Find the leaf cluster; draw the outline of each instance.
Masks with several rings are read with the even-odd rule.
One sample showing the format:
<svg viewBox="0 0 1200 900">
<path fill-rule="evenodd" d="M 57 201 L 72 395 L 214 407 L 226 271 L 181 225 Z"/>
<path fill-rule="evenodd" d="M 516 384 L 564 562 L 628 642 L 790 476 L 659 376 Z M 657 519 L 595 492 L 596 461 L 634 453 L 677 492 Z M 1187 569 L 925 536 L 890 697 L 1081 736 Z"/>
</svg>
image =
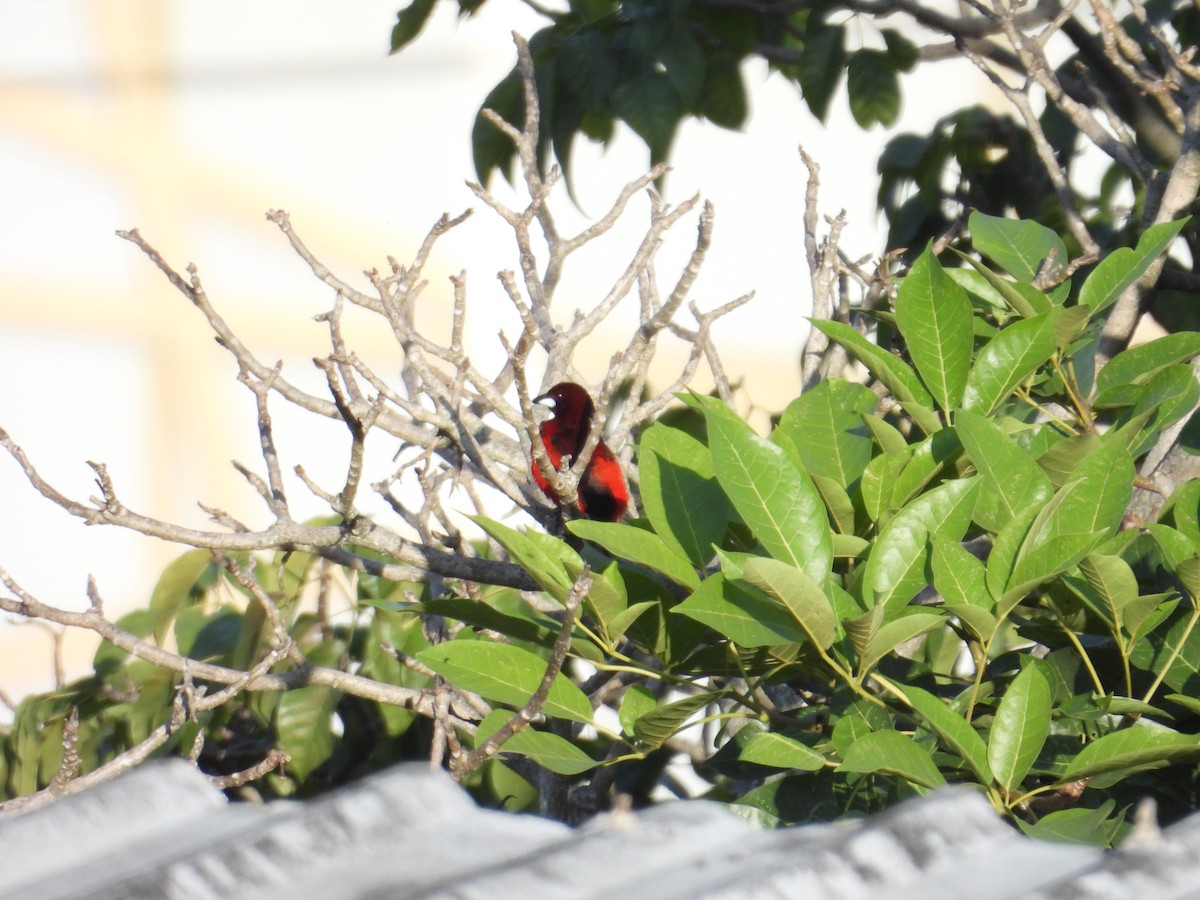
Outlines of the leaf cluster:
<svg viewBox="0 0 1200 900">
<path fill-rule="evenodd" d="M 449 580 L 441 590 L 346 570 L 313 555 L 288 551 L 216 565 L 205 550 L 187 553 L 164 572 L 149 606 L 117 623 L 126 631 L 198 662 L 246 671 L 272 647 L 270 674 L 292 678 L 287 689 L 248 690 L 187 720 L 161 752 L 192 754 L 210 771 L 235 771 L 275 746 L 290 758 L 259 790 L 280 795 L 311 793 L 400 758 L 466 756 L 504 728 L 508 737 L 462 777 L 487 801 L 514 810 L 545 804 L 546 772 L 601 801 L 614 783 L 641 803 L 650 800 L 670 754 L 688 752 L 711 796 L 767 823 L 813 821 L 870 811 L 949 782 L 972 783 L 1028 834 L 1109 845 L 1120 837 L 1135 798 L 1153 795 L 1168 818 L 1195 808 L 1200 754 L 1200 479 L 1178 483 L 1153 522 L 1129 519 L 1133 493 L 1150 488 L 1135 467 L 1160 434 L 1194 412 L 1200 393 L 1190 362 L 1200 351 L 1200 335 L 1181 332 L 1121 353 L 1096 375 L 1094 361 L 1107 309 L 1163 252 L 1185 222 L 1155 226 L 1135 245 L 1107 256 L 1078 283 L 1057 279 L 1069 257 L 1061 239 L 1043 225 L 976 214 L 969 223 L 977 253 L 946 265 L 928 248 L 900 282 L 892 302 L 858 324 L 814 323 L 868 370 L 879 390 L 833 376 L 790 403 L 764 438 L 718 397 L 695 395 L 640 433 L 636 454 L 641 518 L 630 523 L 571 521 L 568 540 L 477 516 L 489 539 L 477 549 L 503 555 L 534 578 L 538 591 Z M 61 765 L 68 711 L 78 709 L 77 751 L 86 773 L 163 727 L 173 696 L 216 686 L 104 645 L 89 678 L 22 703 L 0 747 L 0 784 L 14 796 L 48 785 Z M 305 678 L 318 665 L 413 691 L 401 702 Z M 350 611 L 330 616 L 331 584 L 345 587 Z"/>
</svg>

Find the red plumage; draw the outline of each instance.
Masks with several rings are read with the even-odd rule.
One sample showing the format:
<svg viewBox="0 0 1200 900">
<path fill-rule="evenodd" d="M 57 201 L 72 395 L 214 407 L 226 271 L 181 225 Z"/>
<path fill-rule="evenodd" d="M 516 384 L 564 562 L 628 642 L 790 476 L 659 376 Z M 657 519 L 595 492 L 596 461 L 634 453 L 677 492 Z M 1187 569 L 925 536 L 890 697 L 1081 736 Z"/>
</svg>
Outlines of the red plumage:
<svg viewBox="0 0 1200 900">
<path fill-rule="evenodd" d="M 589 437 L 595 409 L 591 397 L 583 387 L 570 381 L 554 385 L 546 394 L 535 398 L 535 402 L 553 402 L 553 415 L 539 425 L 539 432 L 549 459 L 555 469 L 561 471 L 564 457 L 570 457 L 572 462 L 577 459 Z M 580 478 L 578 488 L 578 505 L 581 512 L 590 519 L 618 522 L 624 517 L 629 502 L 629 491 L 619 463 L 602 438 L 597 444 Z M 555 503 L 561 505 L 534 459 L 531 471 L 536 485 Z"/>
</svg>

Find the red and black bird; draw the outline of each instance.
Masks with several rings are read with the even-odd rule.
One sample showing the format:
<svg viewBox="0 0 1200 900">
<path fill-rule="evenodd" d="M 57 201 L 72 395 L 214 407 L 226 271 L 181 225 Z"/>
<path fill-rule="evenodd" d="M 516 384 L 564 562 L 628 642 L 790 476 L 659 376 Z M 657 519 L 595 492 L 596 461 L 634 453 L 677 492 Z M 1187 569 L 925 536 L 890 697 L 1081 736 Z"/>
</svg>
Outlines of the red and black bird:
<svg viewBox="0 0 1200 900">
<path fill-rule="evenodd" d="M 589 437 L 595 409 L 592 399 L 585 389 L 576 383 L 563 381 L 533 401 L 552 404 L 553 415 L 540 424 L 539 431 L 550 462 L 556 470 L 562 471 L 565 456 L 573 463 L 579 457 Z M 629 490 L 618 461 L 602 439 L 597 443 L 578 483 L 578 505 L 581 512 L 589 519 L 617 522 L 623 519 L 629 502 Z M 534 480 L 543 493 L 557 504 L 561 504 L 534 460 L 531 470 Z"/>
</svg>

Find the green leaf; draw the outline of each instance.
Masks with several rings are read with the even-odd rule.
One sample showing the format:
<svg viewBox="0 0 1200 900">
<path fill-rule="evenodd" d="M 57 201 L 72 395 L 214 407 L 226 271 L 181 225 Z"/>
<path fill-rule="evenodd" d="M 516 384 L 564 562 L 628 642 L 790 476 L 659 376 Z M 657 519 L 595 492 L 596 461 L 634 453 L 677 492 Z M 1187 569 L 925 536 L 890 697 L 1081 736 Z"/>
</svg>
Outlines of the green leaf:
<svg viewBox="0 0 1200 900">
<path fill-rule="evenodd" d="M 1057 311 L 1015 322 L 1007 326 L 981 350 L 969 375 L 963 401 L 963 407 L 975 409 L 985 415 L 990 415 L 1008 398 L 1015 388 L 1035 373 L 1058 349 L 1054 326 Z"/>
<path fill-rule="evenodd" d="M 1102 369 L 1097 377 L 1097 402 L 1102 401 L 1106 394 L 1128 384 L 1144 384 L 1160 371 L 1169 367 L 1189 360 L 1200 352 L 1200 332 L 1181 332 L 1162 337 L 1148 343 L 1123 351 L 1115 357 Z"/>
<path fill-rule="evenodd" d="M 1112 252 L 1097 264 L 1082 286 L 1078 302 L 1091 308 L 1094 315 L 1113 303 L 1148 270 L 1150 266 L 1168 247 L 1189 220 L 1186 218 L 1153 226 L 1145 231 L 1139 240 L 1136 249 L 1120 248 Z"/>
<path fill-rule="evenodd" d="M 873 670 L 880 660 L 902 644 L 924 633 L 945 624 L 946 618 L 938 613 L 917 612 L 900 618 L 882 625 L 872 638 L 867 648 L 860 658 L 858 669 L 861 676 Z"/>
<path fill-rule="evenodd" d="M 1037 277 L 1045 260 L 1053 255 L 1055 268 L 1062 270 L 1069 262 L 1065 245 L 1057 233 L 1033 221 L 996 217 L 973 211 L 968 221 L 974 249 L 986 255 L 1015 277 L 1025 282 L 1033 282 Z"/>
<path fill-rule="evenodd" d="M 776 733 L 761 732 L 752 736 L 740 750 L 739 761 L 784 769 L 795 769 L 805 771 L 819 771 L 824 768 L 825 760 L 824 756 L 799 741 Z"/>
<path fill-rule="evenodd" d="M 1060 782 L 1065 783 L 1108 772 L 1120 771 L 1126 774 L 1133 772 L 1191 760 L 1200 756 L 1200 737 L 1157 728 L 1133 726 L 1105 735 L 1087 744 L 1070 763 Z"/>
<path fill-rule="evenodd" d="M 1049 542 L 1028 553 L 1022 552 L 1013 568 L 997 605 L 998 614 L 1007 614 L 1033 588 L 1070 569 L 1101 543 L 1107 535 L 1103 532 L 1080 532 L 1060 535 Z"/>
<path fill-rule="evenodd" d="M 153 590 L 148 608 L 155 614 L 154 637 L 157 644 L 162 645 L 174 617 L 193 593 L 197 582 L 213 562 L 212 552 L 202 549 L 197 549 L 186 552 L 169 563 L 160 576 Z"/>
<path fill-rule="evenodd" d="M 684 587 L 693 588 L 700 586 L 700 579 L 692 565 L 678 550 L 672 547 L 658 535 L 632 525 L 579 519 L 567 523 L 567 527 L 570 532 L 583 539 L 596 543 L 613 556 L 643 565 L 665 576 Z"/>
<path fill-rule="evenodd" d="M 736 61 L 723 63 L 711 61 L 706 74 L 702 98 L 700 104 L 700 113 L 710 121 L 721 127 L 729 129 L 739 129 L 744 125 L 749 113 L 749 106 L 740 67 Z"/>
<path fill-rule="evenodd" d="M 745 523 L 764 548 L 774 557 L 804 570 L 812 580 L 821 583 L 828 577 L 832 563 L 832 542 L 824 505 L 812 480 L 782 448 L 757 434 L 716 397 L 698 397 L 708 426 L 710 448 L 718 480 Z"/>
<path fill-rule="evenodd" d="M 469 517 L 505 549 L 516 563 L 526 570 L 553 598 L 562 603 L 572 586 L 572 581 L 568 576 L 561 561 L 564 552 L 573 553 L 565 544 L 547 535 L 533 532 L 521 532 L 501 523 L 483 516 Z"/>
<path fill-rule="evenodd" d="M 418 660 L 459 688 L 477 693 L 490 701 L 520 707 L 527 703 L 538 688 L 546 671 L 547 660 L 518 646 L 479 640 L 454 640 L 427 648 L 415 655 Z M 553 682 L 543 709 L 545 715 L 586 723 L 591 722 L 593 714 L 590 702 L 578 687 L 560 672 Z"/>
<path fill-rule="evenodd" d="M 1192 413 L 1200 399 L 1200 386 L 1197 382 L 1196 373 L 1190 365 L 1177 365 L 1158 371 L 1140 391 L 1140 395 L 1131 407 L 1119 416 L 1114 431 L 1129 448 L 1131 455 L 1137 457 L 1153 446 L 1161 432 L 1184 416 Z"/>
<path fill-rule="evenodd" d="M 604 104 L 615 86 L 619 72 L 619 66 L 604 36 L 593 30 L 583 30 L 562 39 L 556 57 L 557 72 L 562 81 L 587 109 L 592 110 Z"/>
<path fill-rule="evenodd" d="M 866 566 L 864 582 L 873 593 L 874 603 L 884 603 L 893 609 L 904 604 L 930 583 L 926 570 L 929 553 L 929 537 L 933 532 L 954 540 L 960 540 L 969 524 L 979 482 L 978 477 L 950 481 L 916 498 L 891 519 L 880 534 Z"/>
<path fill-rule="evenodd" d="M 474 626 L 485 628 L 515 639 L 550 647 L 559 626 L 554 620 L 529 610 L 522 616 L 512 615 L 495 607 L 485 593 L 481 599 L 448 595 L 440 599 L 419 603 L 365 598 L 360 601 L 360 605 L 373 607 L 391 612 L 416 612 L 442 616 Z"/>
<path fill-rule="evenodd" d="M 644 685 L 635 684 L 630 686 L 622 699 L 618 715 L 624 733 L 632 737 L 634 733 L 634 726 L 637 719 L 654 709 L 657 705 L 657 701 L 650 689 Z"/>
<path fill-rule="evenodd" d="M 620 80 L 610 96 L 609 102 L 614 112 L 628 124 L 643 140 L 651 151 L 651 158 L 654 163 L 664 160 L 667 156 L 682 114 L 680 103 L 667 75 L 654 69 L 644 69 Z"/>
<path fill-rule="evenodd" d="M 1132 633 L 1140 623 L 1126 624 L 1123 610 L 1138 599 L 1137 581 L 1129 564 L 1119 557 L 1095 554 L 1091 554 L 1080 561 L 1079 567 L 1109 621 L 1113 622 L 1116 628 Z"/>
<path fill-rule="evenodd" d="M 744 580 L 783 604 L 815 644 L 823 649 L 828 648 L 834 641 L 836 634 L 836 623 L 833 609 L 821 586 L 815 582 L 801 569 L 777 560 L 762 557 L 749 559 L 742 568 Z"/>
<path fill-rule="evenodd" d="M 633 724 L 633 734 L 645 749 L 656 749 L 681 729 L 693 715 L 720 697 L 722 692 L 705 692 L 662 705 L 640 716 Z"/>
<path fill-rule="evenodd" d="M 946 463 L 961 454 L 962 446 L 954 429 L 942 429 L 917 444 L 911 445 L 907 461 L 894 478 L 891 507 L 899 508 L 915 497 L 944 470 Z"/>
<path fill-rule="evenodd" d="M 525 727 L 508 738 L 501 746 L 501 753 L 517 753 L 530 758 L 548 770 L 563 775 L 573 776 L 589 770 L 600 764 L 572 742 L 556 734 L 536 730 L 531 727 Z M 507 723 L 513 714 L 502 710 L 495 710 L 478 725 L 475 741 L 477 747 Z"/>
<path fill-rule="evenodd" d="M 713 558 L 713 545 L 721 540 L 728 525 L 730 504 L 717 480 L 709 448 L 685 432 L 659 423 L 645 430 L 639 443 L 638 456 L 639 483 L 642 507 L 656 533 L 694 565 L 703 567 Z"/>
<path fill-rule="evenodd" d="M 414 0 L 407 7 L 398 13 L 397 22 L 392 29 L 390 53 L 396 53 L 414 39 L 420 32 L 426 23 L 435 5 L 435 0 Z"/>
<path fill-rule="evenodd" d="M 989 786 L 994 779 L 988 761 L 988 750 L 983 738 L 968 722 L 940 698 L 918 687 L 911 685 L 897 685 L 924 724 L 939 736 L 944 746 L 960 756 L 980 782 Z"/>
<path fill-rule="evenodd" d="M 833 479 L 813 474 L 813 481 L 825 505 L 836 531 L 832 536 L 832 541 L 834 556 L 846 556 L 845 550 L 848 545 L 861 540 L 854 535 L 856 512 L 854 504 L 846 490 Z"/>
<path fill-rule="evenodd" d="M 806 637 L 786 608 L 757 591 L 744 588 L 718 573 L 705 579 L 699 588 L 672 609 L 673 613 L 687 616 L 710 627 L 741 647 L 769 646 L 803 642 Z"/>
<path fill-rule="evenodd" d="M 962 605 L 991 609 L 995 604 L 986 584 L 986 571 L 982 562 L 957 541 L 936 534 L 932 536 L 932 555 L 931 559 L 934 585 L 948 605 Z"/>
<path fill-rule="evenodd" d="M 983 479 L 984 490 L 994 498 L 1002 515 L 998 520 L 981 523 L 993 531 L 998 531 L 1019 511 L 1047 501 L 1052 493 L 1050 482 L 1033 457 L 1013 441 L 992 420 L 965 408 L 956 414 L 954 425 L 965 450 Z"/>
<path fill-rule="evenodd" d="M 663 43 L 659 47 L 656 55 L 679 99 L 685 109 L 693 112 L 702 99 L 706 79 L 707 65 L 703 50 L 698 41 L 687 27 L 680 26 L 671 29 Z"/>
<path fill-rule="evenodd" d="M 814 117 L 824 122 L 827 116 L 829 104 L 837 88 L 845 68 L 846 53 L 844 47 L 845 26 L 841 25 L 831 25 L 821 21 L 814 25 L 814 17 L 810 17 L 803 50 L 797 67 L 799 83 L 803 97 Z"/>
<path fill-rule="evenodd" d="M 930 788 L 940 787 L 945 784 L 945 779 L 928 753 L 907 736 L 896 731 L 876 731 L 865 735 L 854 741 L 844 755 L 844 760 L 836 771 L 843 772 L 868 773 L 878 772 L 901 776 L 914 784 Z"/>
<path fill-rule="evenodd" d="M 972 307 L 964 291 L 945 272 L 928 246 L 914 263 L 908 275 L 901 281 L 895 305 L 897 323 L 915 365 L 929 391 L 943 410 L 957 409 L 963 396 L 971 361 L 973 318 Z"/>
<path fill-rule="evenodd" d="M 880 455 L 871 460 L 865 470 L 860 483 L 860 493 L 866 513 L 873 522 L 879 522 L 884 513 L 894 509 L 895 489 L 899 475 L 906 465 L 912 453 L 910 447 L 902 452 L 891 452 Z"/>
<path fill-rule="evenodd" d="M 858 50 L 851 54 L 847 70 L 847 87 L 851 112 L 860 127 L 867 129 L 878 123 L 889 126 L 895 123 L 900 111 L 900 91 L 895 64 L 886 52 L 868 48 Z"/>
<path fill-rule="evenodd" d="M 991 270 L 981 261 L 955 250 L 955 252 L 975 270 L 1006 306 L 1023 318 L 1028 319 L 1050 311 L 1054 306 L 1046 296 L 1030 285 L 1010 281 Z"/>
<path fill-rule="evenodd" d="M 868 340 L 855 329 L 842 323 L 829 320 L 812 320 L 812 325 L 842 346 L 867 367 L 875 377 L 879 379 L 896 399 L 903 402 L 911 401 L 926 407 L 932 407 L 933 399 L 912 369 L 900 359 Z M 925 429 L 929 434 L 938 429 Z"/>
<path fill-rule="evenodd" d="M 881 32 L 884 39 L 888 54 L 896 70 L 902 72 L 910 72 L 919 59 L 919 53 L 917 47 L 895 29 L 885 28 Z"/>
<path fill-rule="evenodd" d="M 1012 682 L 1000 702 L 993 720 L 988 740 L 988 762 L 998 784 L 1007 791 L 1017 790 L 1040 752 L 1049 733 L 1051 706 L 1051 695 L 1049 685 L 1037 665 L 1031 664 L 1025 667 Z"/>
<path fill-rule="evenodd" d="M 847 487 L 861 476 L 871 457 L 873 440 L 863 416 L 874 411 L 879 402 L 875 394 L 863 385 L 846 381 L 840 378 L 826 378 L 791 402 L 781 417 L 775 434 L 786 434 L 797 449 L 802 464 L 811 475 L 831 478 L 842 487 Z"/>
<path fill-rule="evenodd" d="M 1050 841 L 1108 847 L 1114 842 L 1123 821 L 1123 814 L 1111 817 L 1116 802 L 1110 799 L 1094 809 L 1080 807 L 1055 811 L 1042 816 L 1034 823 L 1017 818 L 1016 823 L 1027 837 L 1042 841 Z"/>
<path fill-rule="evenodd" d="M 515 67 L 493 89 L 484 100 L 473 124 L 471 136 L 473 163 L 480 182 L 486 187 L 493 171 L 500 170 L 507 180 L 511 181 L 516 149 L 511 140 L 491 122 L 482 116 L 482 109 L 491 109 L 503 119 L 519 128 L 524 110 L 523 84 L 519 70 Z"/>
<path fill-rule="evenodd" d="M 1115 532 L 1132 497 L 1132 484 L 1135 473 L 1133 462 L 1127 450 L 1116 441 L 1107 441 L 1087 456 L 1075 467 L 1070 480 L 1059 489 L 1034 522 L 1021 552 L 1025 555 L 1050 541 L 1068 534 L 1103 532 L 1106 536 Z"/>
<path fill-rule="evenodd" d="M 278 747 L 292 758 L 286 767 L 298 781 L 302 782 L 332 755 L 336 742 L 332 729 L 332 718 L 341 693 L 324 686 L 311 685 L 285 692 L 279 699 L 275 711 L 275 733 Z"/>
</svg>

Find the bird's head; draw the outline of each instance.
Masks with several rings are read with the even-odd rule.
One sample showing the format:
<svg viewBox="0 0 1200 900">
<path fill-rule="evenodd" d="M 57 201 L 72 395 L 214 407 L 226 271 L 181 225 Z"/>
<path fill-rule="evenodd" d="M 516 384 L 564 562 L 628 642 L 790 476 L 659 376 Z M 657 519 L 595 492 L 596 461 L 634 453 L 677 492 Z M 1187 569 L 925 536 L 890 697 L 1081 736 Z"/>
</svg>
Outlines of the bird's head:
<svg viewBox="0 0 1200 900">
<path fill-rule="evenodd" d="M 550 405 L 553 410 L 555 419 L 565 422 L 576 422 L 583 428 L 589 427 L 594 413 L 594 404 L 588 392 L 581 386 L 572 382 L 562 382 L 555 385 L 545 393 L 535 398 L 534 402 Z"/>
</svg>

